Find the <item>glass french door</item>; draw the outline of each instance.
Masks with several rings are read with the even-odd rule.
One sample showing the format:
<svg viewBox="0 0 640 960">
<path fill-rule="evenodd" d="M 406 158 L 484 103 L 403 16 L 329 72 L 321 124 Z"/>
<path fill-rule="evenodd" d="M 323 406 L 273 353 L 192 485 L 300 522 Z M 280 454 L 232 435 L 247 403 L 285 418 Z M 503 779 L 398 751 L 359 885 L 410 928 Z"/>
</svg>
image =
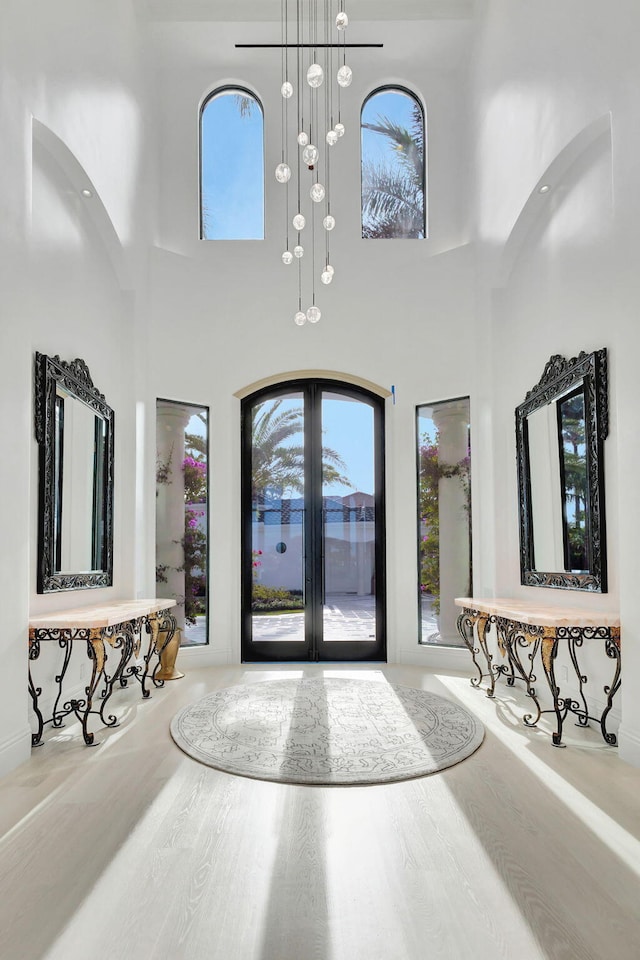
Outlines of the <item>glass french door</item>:
<svg viewBox="0 0 640 960">
<path fill-rule="evenodd" d="M 242 491 L 243 511 L 242 588 L 242 655 L 244 661 L 384 660 L 386 656 L 384 585 L 383 399 L 360 388 L 328 380 L 300 380 L 267 389 L 244 399 L 242 414 Z"/>
</svg>

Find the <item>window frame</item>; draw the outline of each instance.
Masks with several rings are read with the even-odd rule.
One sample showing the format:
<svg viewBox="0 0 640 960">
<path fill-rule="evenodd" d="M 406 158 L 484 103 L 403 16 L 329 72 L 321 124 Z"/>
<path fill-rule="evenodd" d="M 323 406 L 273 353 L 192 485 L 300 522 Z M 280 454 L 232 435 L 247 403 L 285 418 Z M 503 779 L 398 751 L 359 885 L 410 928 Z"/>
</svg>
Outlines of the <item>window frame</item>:
<svg viewBox="0 0 640 960">
<path fill-rule="evenodd" d="M 427 129 L 427 112 L 425 104 L 419 94 L 404 84 L 389 83 L 380 85 L 371 90 L 363 100 L 360 110 L 359 130 L 360 142 L 360 239 L 365 240 L 408 240 L 412 239 L 425 240 L 429 237 L 428 227 L 427 196 L 427 160 L 428 152 Z M 408 96 L 416 103 L 421 112 L 423 133 L 423 161 L 422 180 L 423 202 L 423 219 L 422 230 L 423 236 L 418 238 L 400 237 L 378 238 L 367 238 L 363 236 L 364 224 L 362 199 L 363 195 L 364 178 L 363 173 L 364 168 L 362 144 L 362 121 L 363 113 L 369 101 L 379 94 L 393 92 Z"/>
<path fill-rule="evenodd" d="M 262 143 L 263 159 L 262 172 L 263 182 L 262 237 L 252 238 L 243 237 L 233 238 L 240 241 L 265 240 L 266 208 L 266 184 L 265 163 L 266 159 L 265 138 L 265 113 L 263 104 L 256 92 L 244 86 L 230 83 L 214 88 L 204 97 L 199 108 L 198 121 L 198 196 L 199 240 L 207 242 L 234 242 L 231 238 L 209 238 L 204 235 L 203 190 L 203 145 L 202 126 L 204 112 L 211 101 L 221 95 L 232 93 L 250 97 L 256 104 L 260 110 L 262 121 Z"/>
</svg>

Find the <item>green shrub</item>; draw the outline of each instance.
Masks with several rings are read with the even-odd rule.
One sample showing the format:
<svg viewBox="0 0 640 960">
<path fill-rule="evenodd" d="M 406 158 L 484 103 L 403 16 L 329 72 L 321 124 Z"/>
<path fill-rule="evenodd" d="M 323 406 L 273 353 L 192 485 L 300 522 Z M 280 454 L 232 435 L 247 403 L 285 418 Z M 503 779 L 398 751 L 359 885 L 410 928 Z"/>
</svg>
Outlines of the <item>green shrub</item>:
<svg viewBox="0 0 640 960">
<path fill-rule="evenodd" d="M 282 588 L 268 587 L 254 582 L 252 597 L 252 612 L 259 612 L 284 611 L 302 610 L 304 605 L 300 591 L 289 591 Z"/>
</svg>

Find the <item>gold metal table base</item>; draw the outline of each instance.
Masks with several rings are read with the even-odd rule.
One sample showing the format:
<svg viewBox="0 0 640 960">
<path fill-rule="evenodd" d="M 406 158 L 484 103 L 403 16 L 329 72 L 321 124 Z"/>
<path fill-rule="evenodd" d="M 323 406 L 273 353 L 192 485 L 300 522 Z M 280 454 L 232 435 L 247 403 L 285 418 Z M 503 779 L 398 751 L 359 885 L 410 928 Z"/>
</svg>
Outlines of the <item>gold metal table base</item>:
<svg viewBox="0 0 640 960">
<path fill-rule="evenodd" d="M 590 720 L 600 725 L 602 737 L 608 745 L 617 745 L 617 736 L 607 729 L 607 720 L 612 708 L 614 698 L 621 685 L 620 630 L 616 626 L 541 626 L 525 623 L 495 614 L 490 614 L 465 606 L 457 619 L 458 632 L 471 654 L 478 676 L 471 679 L 472 686 L 479 688 L 484 678 L 488 678 L 487 697 L 494 697 L 496 680 L 503 675 L 508 685 L 513 686 L 516 681 L 522 681 L 535 706 L 535 712 L 524 714 L 523 721 L 527 726 L 535 726 L 543 714 L 554 714 L 556 726 L 551 738 L 553 746 L 564 747 L 562 740 L 563 725 L 568 713 L 575 715 L 579 726 L 587 726 Z M 606 705 L 600 716 L 590 715 L 585 694 L 588 679 L 580 666 L 578 652 L 586 640 L 603 640 L 606 656 L 615 661 L 613 681 L 604 687 Z M 566 643 L 578 686 L 578 699 L 562 693 L 556 677 L 555 665 L 560 641 Z M 542 709 L 536 690 L 535 662 L 539 652 L 544 674 L 552 697 L 553 705 L 551 709 Z M 506 664 L 495 664 L 488 644 L 487 635 L 491 625 L 495 625 L 499 651 L 506 660 Z M 484 664 L 478 661 L 481 654 L 484 658 Z"/>
<path fill-rule="evenodd" d="M 88 746 L 98 745 L 94 734 L 88 729 L 89 717 L 97 715 L 104 727 L 116 727 L 119 722 L 116 715 L 106 711 L 116 685 L 127 686 L 128 680 L 134 678 L 140 682 L 144 700 L 151 697 L 146 685 L 149 674 L 155 686 L 161 687 L 164 681 L 160 673 L 163 652 L 176 632 L 176 620 L 168 609 L 109 626 L 97 628 L 31 628 L 29 635 L 29 656 L 28 687 L 38 728 L 32 735 L 32 746 L 41 746 L 44 726 L 50 722 L 54 728 L 61 728 L 66 717 L 72 713 L 81 723 L 84 742 Z M 32 679 L 31 664 L 39 658 L 42 642 L 57 642 L 63 653 L 63 664 L 54 679 L 57 689 L 51 717 L 45 720 L 40 709 L 41 687 L 36 687 Z M 91 662 L 91 674 L 82 698 L 63 699 L 63 686 L 71 656 L 73 643 L 85 641 L 87 654 Z M 131 663 L 132 657 L 139 658 L 143 628 L 149 635 L 149 642 L 143 658 L 143 666 Z M 109 669 L 110 650 L 120 654 L 111 673 Z M 167 638 L 158 645 L 158 633 L 163 630 Z M 95 706 L 96 696 L 101 683 L 103 686 Z M 152 670 L 150 665 L 155 656 L 158 660 Z"/>
</svg>

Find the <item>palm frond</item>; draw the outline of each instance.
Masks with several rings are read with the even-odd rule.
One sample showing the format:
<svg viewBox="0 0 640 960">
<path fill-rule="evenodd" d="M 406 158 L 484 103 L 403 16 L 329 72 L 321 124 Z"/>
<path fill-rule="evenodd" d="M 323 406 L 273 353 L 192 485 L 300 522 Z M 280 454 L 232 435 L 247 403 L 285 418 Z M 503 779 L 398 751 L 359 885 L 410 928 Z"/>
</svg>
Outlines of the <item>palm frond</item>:
<svg viewBox="0 0 640 960">
<path fill-rule="evenodd" d="M 418 238 L 424 235 L 424 192 L 421 184 L 417 184 L 411 177 L 401 174 L 396 170 L 383 166 L 365 165 L 363 172 L 363 189 L 362 193 L 363 213 L 363 237 L 368 238 L 395 237 Z"/>
</svg>

